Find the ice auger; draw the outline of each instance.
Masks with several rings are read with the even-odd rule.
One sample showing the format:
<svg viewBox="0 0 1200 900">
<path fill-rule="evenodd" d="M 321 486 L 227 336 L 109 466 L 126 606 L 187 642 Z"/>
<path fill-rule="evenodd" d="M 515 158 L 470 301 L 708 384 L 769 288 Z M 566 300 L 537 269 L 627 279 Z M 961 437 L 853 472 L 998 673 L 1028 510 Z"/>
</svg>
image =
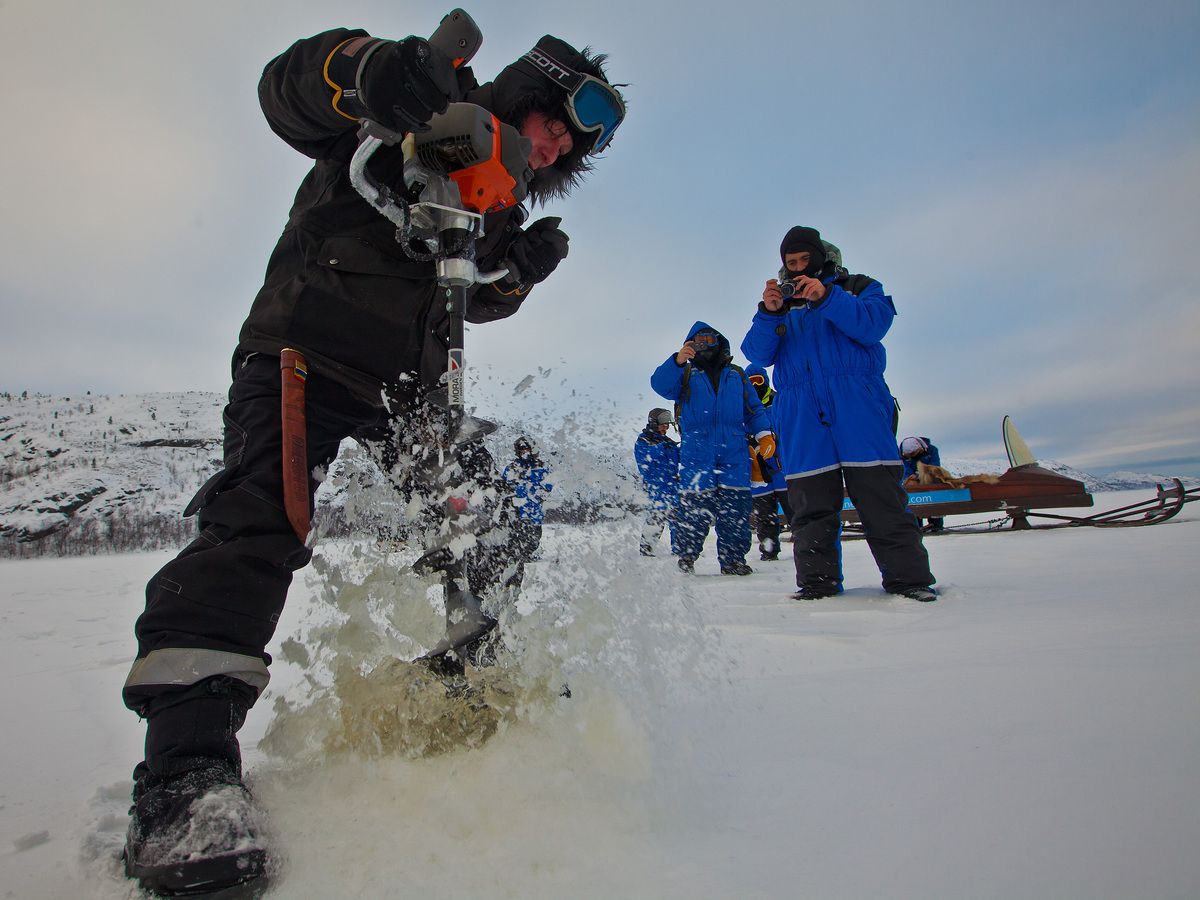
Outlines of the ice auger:
<svg viewBox="0 0 1200 900">
<path fill-rule="evenodd" d="M 468 482 L 458 464 L 461 444 L 482 437 L 491 428 L 464 414 L 464 331 L 467 290 L 475 284 L 493 282 L 507 275 L 507 268 L 483 274 L 476 268 L 475 243 L 483 234 L 484 213 L 512 206 L 524 199 L 531 174 L 527 160 L 533 142 L 480 106 L 453 102 L 445 113 L 432 117 L 428 132 L 400 136 L 367 119 L 361 123 L 358 148 L 350 164 L 351 181 L 362 196 L 397 227 L 396 238 L 410 259 L 435 262 L 439 289 L 449 315 L 449 357 L 442 387 L 423 398 L 444 413 L 435 440 L 442 458 L 437 469 L 445 497 L 445 519 L 441 540 L 413 566 L 420 573 L 440 572 L 443 578 L 447 624 L 446 637 L 423 658 L 434 665 L 462 665 L 468 648 L 497 626 L 469 589 L 465 553 L 474 520 L 468 508 Z M 471 16 L 458 8 L 445 17 L 429 41 L 458 66 L 470 61 L 483 39 Z M 366 165 L 378 147 L 399 142 L 404 152 L 404 195 L 375 180 Z M 419 198 L 410 203 L 404 196 Z"/>
</svg>

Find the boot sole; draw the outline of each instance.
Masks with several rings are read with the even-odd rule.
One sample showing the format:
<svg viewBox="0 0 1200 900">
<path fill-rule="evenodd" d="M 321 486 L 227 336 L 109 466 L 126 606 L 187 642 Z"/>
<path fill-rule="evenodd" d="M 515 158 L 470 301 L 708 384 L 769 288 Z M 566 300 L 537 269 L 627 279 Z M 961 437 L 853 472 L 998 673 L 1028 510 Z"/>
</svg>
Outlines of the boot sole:
<svg viewBox="0 0 1200 900">
<path fill-rule="evenodd" d="M 259 849 L 243 854 L 218 857 L 211 859 L 156 866 L 142 866 L 133 862 L 127 853 L 122 853 L 127 877 L 138 880 L 142 889 L 157 897 L 198 897 L 210 900 L 257 900 L 268 888 L 268 879 L 266 873 L 267 855 L 265 850 Z"/>
</svg>

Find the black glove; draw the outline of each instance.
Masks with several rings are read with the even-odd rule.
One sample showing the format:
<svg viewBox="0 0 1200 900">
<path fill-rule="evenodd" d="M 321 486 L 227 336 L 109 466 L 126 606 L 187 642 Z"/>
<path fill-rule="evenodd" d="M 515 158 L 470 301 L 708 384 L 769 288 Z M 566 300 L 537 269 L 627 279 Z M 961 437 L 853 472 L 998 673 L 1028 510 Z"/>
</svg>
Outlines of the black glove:
<svg viewBox="0 0 1200 900">
<path fill-rule="evenodd" d="M 368 117 L 392 131 L 410 133 L 428 131 L 427 123 L 432 116 L 445 111 L 449 103 L 458 96 L 458 78 L 452 63 L 442 52 L 420 37 L 411 36 L 397 42 L 384 41 L 370 53 L 356 79 L 360 102 L 368 112 Z"/>
<path fill-rule="evenodd" d="M 509 278 L 516 283 L 527 286 L 542 282 L 553 272 L 561 260 L 568 255 L 569 236 L 558 227 L 561 223 L 561 217 L 545 217 L 531 224 L 516 238 L 510 247 L 508 257 L 505 262 L 509 269 Z"/>
</svg>

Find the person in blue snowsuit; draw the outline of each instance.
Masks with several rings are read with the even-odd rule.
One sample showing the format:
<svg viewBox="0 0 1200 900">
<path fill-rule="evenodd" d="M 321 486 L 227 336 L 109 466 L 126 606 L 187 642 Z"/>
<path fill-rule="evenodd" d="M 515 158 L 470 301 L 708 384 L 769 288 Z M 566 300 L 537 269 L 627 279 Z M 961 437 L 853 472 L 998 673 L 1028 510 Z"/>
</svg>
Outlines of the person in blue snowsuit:
<svg viewBox="0 0 1200 900">
<path fill-rule="evenodd" d="M 519 588 L 524 575 L 524 564 L 534 558 L 542 539 L 544 516 L 543 504 L 554 487 L 548 480 L 548 470 L 538 455 L 531 440 L 523 436 L 514 441 L 515 459 L 504 468 L 503 479 L 514 492 L 513 504 L 516 510 L 516 519 L 510 522 L 511 536 L 508 546 L 512 555 L 507 564 L 515 570 L 505 581 L 506 585 Z"/>
<path fill-rule="evenodd" d="M 772 424 L 772 429 L 776 439 L 776 455 L 770 459 L 763 459 L 757 453 L 755 448 L 751 448 L 752 464 L 751 468 L 752 478 L 751 483 L 756 534 L 759 542 L 760 558 L 764 561 L 778 560 L 780 550 L 780 522 L 778 512 L 781 508 L 786 519 L 790 524 L 791 510 L 787 495 L 787 483 L 780 464 L 779 435 L 781 428 L 776 419 L 776 411 L 773 403 L 775 395 L 766 369 L 759 365 L 753 364 L 745 368 L 746 376 L 757 393 Z"/>
<path fill-rule="evenodd" d="M 919 464 L 924 464 L 928 466 L 940 466 L 940 454 L 937 447 L 926 437 L 909 436 L 903 439 L 900 444 L 900 451 L 903 467 L 902 483 L 907 481 L 911 477 L 919 477 Z M 928 518 L 929 530 L 935 532 L 941 532 L 944 527 L 944 518 Z"/>
<path fill-rule="evenodd" d="M 698 321 L 693 325 L 681 350 L 667 358 L 651 376 L 651 387 L 660 395 L 679 404 L 677 418 L 682 438 L 679 477 L 679 505 L 676 534 L 680 569 L 691 573 L 712 524 L 716 526 L 718 558 L 722 574 L 747 575 L 753 572 L 744 559 L 751 546 L 749 523 L 752 503 L 747 435 L 754 437 L 764 458 L 775 454 L 772 427 L 759 399 L 742 370 L 732 364 L 728 340 L 709 325 Z"/>
<path fill-rule="evenodd" d="M 937 447 L 933 445 L 928 437 L 921 437 L 911 436 L 903 439 L 900 444 L 900 451 L 903 467 L 903 480 L 915 475 L 919 475 L 918 463 L 923 463 L 930 466 L 940 466 L 940 454 Z"/>
<path fill-rule="evenodd" d="M 649 412 L 646 426 L 635 441 L 634 455 L 647 497 L 647 513 L 640 539 L 640 553 L 644 556 L 654 556 L 653 549 L 665 527 L 669 527 L 672 553 L 677 553 L 676 527 L 676 511 L 678 504 L 679 445 L 666 434 L 672 420 L 671 411 L 656 407 Z"/>
<path fill-rule="evenodd" d="M 922 544 L 919 523 L 907 506 L 908 494 L 900 485 L 901 463 L 892 424 L 896 404 L 883 378 L 886 356 L 882 341 L 895 317 L 895 306 L 878 281 L 861 274 L 852 276 L 830 259 L 817 229 L 797 226 L 788 231 L 779 249 L 787 282 L 794 284 L 794 296 L 785 297 L 777 279 L 769 280 L 741 351 L 753 363 L 773 367 L 777 396 L 774 403 L 781 429 L 782 463 L 793 509 L 792 530 L 799 599 L 816 599 L 841 593 L 843 583 L 840 534 L 844 492 L 848 494 L 862 522 L 886 591 L 923 601 L 936 600 L 927 552 Z"/>
</svg>

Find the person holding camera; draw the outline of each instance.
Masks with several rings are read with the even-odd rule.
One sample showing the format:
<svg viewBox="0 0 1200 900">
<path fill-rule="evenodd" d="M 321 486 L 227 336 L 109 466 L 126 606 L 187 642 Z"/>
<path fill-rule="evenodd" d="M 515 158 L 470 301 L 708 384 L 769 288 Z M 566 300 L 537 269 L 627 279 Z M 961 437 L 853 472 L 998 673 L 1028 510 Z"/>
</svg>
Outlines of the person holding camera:
<svg viewBox="0 0 1200 900">
<path fill-rule="evenodd" d="M 887 592 L 922 601 L 935 600 L 934 582 L 916 518 L 907 506 L 907 493 L 900 485 L 902 466 L 892 427 L 895 403 L 883 377 L 886 355 L 881 342 L 896 315 L 895 306 L 878 281 L 864 275 L 849 275 L 815 228 L 797 226 L 788 231 L 780 246 L 783 280 L 770 279 L 740 351 L 753 363 L 773 367 L 783 467 L 793 512 L 792 532 L 798 591 L 793 597 L 804 601 L 832 596 L 842 591 L 840 534 L 844 492 L 856 507 Z"/>
<path fill-rule="evenodd" d="M 661 396 L 678 403 L 677 420 L 681 435 L 678 508 L 676 534 L 680 570 L 691 574 L 711 527 L 715 525 L 718 559 L 722 575 L 750 575 L 753 570 L 744 560 L 751 546 L 749 523 L 752 505 L 747 435 L 756 440 L 759 454 L 768 459 L 775 453 L 775 443 L 770 421 L 744 372 L 733 364 L 728 339 L 704 322 L 695 322 L 680 350 L 667 358 L 651 376 L 651 387 Z"/>
</svg>

